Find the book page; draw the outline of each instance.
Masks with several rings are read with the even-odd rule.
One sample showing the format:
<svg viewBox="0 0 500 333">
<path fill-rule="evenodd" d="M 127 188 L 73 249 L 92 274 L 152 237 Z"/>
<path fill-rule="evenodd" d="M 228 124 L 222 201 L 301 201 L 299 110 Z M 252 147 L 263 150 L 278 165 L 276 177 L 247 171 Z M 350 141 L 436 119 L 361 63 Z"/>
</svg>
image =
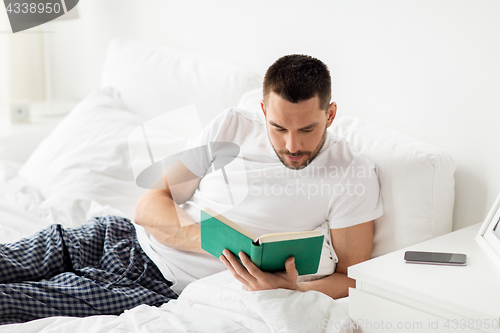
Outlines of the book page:
<svg viewBox="0 0 500 333">
<path fill-rule="evenodd" d="M 263 235 L 258 238 L 258 241 L 260 244 L 265 243 L 281 241 L 286 240 L 292 240 L 312 237 L 323 236 L 323 233 L 319 230 L 315 230 L 311 231 L 290 232 L 284 233 L 276 233 Z"/>
<path fill-rule="evenodd" d="M 241 226 L 225 217 L 219 214 L 213 210 L 207 207 L 207 208 L 203 209 L 204 212 L 209 215 L 230 227 L 231 228 L 251 239 L 255 242 L 256 242 L 258 238 L 257 236 Z"/>
</svg>

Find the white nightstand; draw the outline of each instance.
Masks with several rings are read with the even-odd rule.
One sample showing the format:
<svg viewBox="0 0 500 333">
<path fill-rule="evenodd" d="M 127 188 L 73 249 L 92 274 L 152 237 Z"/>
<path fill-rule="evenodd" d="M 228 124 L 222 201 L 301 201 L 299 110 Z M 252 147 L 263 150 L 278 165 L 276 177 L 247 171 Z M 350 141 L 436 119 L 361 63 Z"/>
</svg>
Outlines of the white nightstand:
<svg viewBox="0 0 500 333">
<path fill-rule="evenodd" d="M 0 158 L 18 162 L 24 163 L 32 152 L 40 143 L 56 126 L 64 117 L 66 115 L 49 117 L 32 117 L 31 122 L 27 123 L 12 123 L 10 122 L 8 113 L 3 110 L 0 110 Z"/>
<path fill-rule="evenodd" d="M 348 276 L 356 280 L 356 289 L 351 288 L 349 295 L 349 315 L 359 326 L 358 332 L 500 332 L 500 271 L 483 251 L 474 239 L 480 227 L 480 223 L 386 255 L 349 267 Z M 467 254 L 467 266 L 453 266 L 410 264 L 403 262 L 404 254 L 407 250 L 463 253 Z"/>
</svg>

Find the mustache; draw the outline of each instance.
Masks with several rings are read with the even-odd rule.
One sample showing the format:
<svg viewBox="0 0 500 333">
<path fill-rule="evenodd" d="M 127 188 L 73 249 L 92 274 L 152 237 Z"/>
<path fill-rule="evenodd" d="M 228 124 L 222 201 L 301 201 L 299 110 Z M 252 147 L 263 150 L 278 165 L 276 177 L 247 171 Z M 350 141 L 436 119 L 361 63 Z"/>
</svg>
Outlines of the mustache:
<svg viewBox="0 0 500 333">
<path fill-rule="evenodd" d="M 284 154 L 293 157 L 305 155 L 307 156 L 311 156 L 312 154 L 312 152 L 306 151 L 298 151 L 294 153 L 292 153 L 287 150 L 278 150 L 279 155 L 280 154 Z"/>
</svg>

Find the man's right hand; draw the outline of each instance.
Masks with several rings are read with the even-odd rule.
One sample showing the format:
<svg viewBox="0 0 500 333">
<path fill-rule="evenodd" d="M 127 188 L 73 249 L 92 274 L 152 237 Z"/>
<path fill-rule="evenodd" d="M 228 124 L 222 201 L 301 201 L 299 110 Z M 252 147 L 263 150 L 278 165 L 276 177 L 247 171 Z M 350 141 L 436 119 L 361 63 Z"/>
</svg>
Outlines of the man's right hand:
<svg viewBox="0 0 500 333">
<path fill-rule="evenodd" d="M 179 161 L 173 165 L 166 171 L 164 176 L 165 184 L 165 189 L 149 189 L 140 198 L 135 208 L 134 215 L 134 222 L 143 227 L 158 241 L 165 245 L 179 250 L 195 252 L 206 253 L 201 247 L 200 228 L 199 224 L 195 223 L 185 211 L 180 208 L 178 204 L 183 203 L 191 197 L 198 186 L 201 179 L 195 175 Z M 171 188 L 168 183 L 169 178 L 174 185 Z"/>
</svg>

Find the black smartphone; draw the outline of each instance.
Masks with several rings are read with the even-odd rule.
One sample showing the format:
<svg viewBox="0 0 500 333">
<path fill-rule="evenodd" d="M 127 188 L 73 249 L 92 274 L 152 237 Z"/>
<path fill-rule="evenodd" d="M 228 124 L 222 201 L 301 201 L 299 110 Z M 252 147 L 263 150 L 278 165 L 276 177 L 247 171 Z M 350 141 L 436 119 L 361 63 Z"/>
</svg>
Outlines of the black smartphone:
<svg viewBox="0 0 500 333">
<path fill-rule="evenodd" d="M 406 251 L 404 258 L 405 262 L 410 263 L 434 264 L 441 265 L 459 265 L 463 266 L 466 265 L 466 255 L 459 253 L 452 253 L 432 252 Z"/>
</svg>

